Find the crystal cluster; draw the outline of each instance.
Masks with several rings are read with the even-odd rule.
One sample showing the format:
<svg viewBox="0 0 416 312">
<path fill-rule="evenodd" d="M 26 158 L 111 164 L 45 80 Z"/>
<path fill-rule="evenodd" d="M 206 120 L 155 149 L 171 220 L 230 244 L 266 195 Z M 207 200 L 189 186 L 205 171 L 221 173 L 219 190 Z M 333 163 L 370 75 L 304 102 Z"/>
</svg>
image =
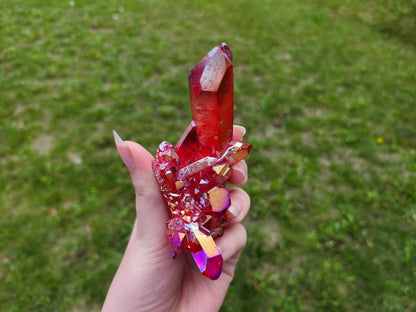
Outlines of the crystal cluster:
<svg viewBox="0 0 416 312">
<path fill-rule="evenodd" d="M 230 204 L 229 192 L 225 185 L 232 172 L 232 165 L 248 156 L 252 145 L 233 140 L 233 76 L 232 53 L 227 45 L 223 44 L 211 50 L 195 67 L 189 75 L 189 81 L 192 117 L 192 121 L 177 144 L 173 146 L 165 141 L 160 144 L 153 165 L 154 172 L 170 211 L 171 219 L 167 222 L 166 237 L 172 245 L 172 257 L 189 249 L 198 267 L 203 275 L 213 280 L 218 278 L 222 271 L 223 258 L 215 243 L 214 238 L 223 234 L 224 215 Z"/>
</svg>

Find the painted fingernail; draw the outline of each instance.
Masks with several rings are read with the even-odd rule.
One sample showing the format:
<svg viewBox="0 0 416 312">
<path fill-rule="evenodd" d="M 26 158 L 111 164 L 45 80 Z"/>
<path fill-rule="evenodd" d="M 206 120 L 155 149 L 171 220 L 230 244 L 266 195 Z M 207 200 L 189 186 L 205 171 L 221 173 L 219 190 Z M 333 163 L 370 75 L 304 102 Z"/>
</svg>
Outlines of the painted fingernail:
<svg viewBox="0 0 416 312">
<path fill-rule="evenodd" d="M 234 206 L 230 205 L 228 208 L 228 212 L 233 215 L 234 218 L 236 218 L 238 214 L 236 208 Z"/>
<path fill-rule="evenodd" d="M 235 126 L 238 127 L 240 130 L 241 128 L 242 134 L 243 132 L 242 137 L 244 137 L 244 136 L 246 132 L 246 131 L 245 127 L 238 125 Z"/>
<path fill-rule="evenodd" d="M 237 166 L 235 166 L 234 165 L 233 170 L 240 172 L 243 176 L 243 182 L 244 184 L 247 180 L 247 175 L 245 171 L 246 170 L 244 170 L 241 168 Z"/>
<path fill-rule="evenodd" d="M 113 134 L 115 142 L 116 145 L 120 156 L 122 160 L 126 166 L 130 171 L 134 169 L 135 169 L 135 164 L 129 148 L 125 142 L 121 139 L 117 132 L 113 130 Z"/>
<path fill-rule="evenodd" d="M 222 253 L 223 255 L 223 248 L 218 244 L 217 243 L 216 247 L 221 255 Z"/>
</svg>

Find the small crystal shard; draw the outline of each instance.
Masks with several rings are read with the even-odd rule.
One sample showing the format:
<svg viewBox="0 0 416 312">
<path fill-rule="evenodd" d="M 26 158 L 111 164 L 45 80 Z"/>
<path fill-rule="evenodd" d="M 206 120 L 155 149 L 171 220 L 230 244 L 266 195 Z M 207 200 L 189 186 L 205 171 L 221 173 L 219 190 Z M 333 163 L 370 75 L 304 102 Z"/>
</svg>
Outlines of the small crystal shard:
<svg viewBox="0 0 416 312">
<path fill-rule="evenodd" d="M 172 256 L 174 257 L 188 249 L 192 255 L 196 264 L 203 275 L 213 280 L 218 279 L 222 272 L 223 258 L 216 245 L 214 239 L 223 234 L 224 215 L 230 204 L 229 191 L 225 186 L 232 173 L 232 165 L 247 157 L 252 145 L 233 140 L 233 74 L 232 53 L 227 45 L 223 44 L 211 50 L 195 67 L 189 75 L 189 79 L 192 120 L 175 147 L 167 142 L 162 142 L 159 146 L 153 165 L 153 171 L 169 208 L 171 217 L 167 223 L 166 236 L 168 240 L 172 245 Z"/>
<path fill-rule="evenodd" d="M 222 269 L 222 265 L 223 261 L 222 257 L 215 244 L 214 240 L 211 235 L 206 235 L 199 230 L 198 224 L 192 223 L 191 228 L 198 242 L 201 247 L 201 250 L 192 252 L 192 255 L 200 270 L 203 275 L 212 279 L 216 279 L 220 276 Z"/>
<path fill-rule="evenodd" d="M 209 199 L 212 209 L 213 212 L 221 212 L 226 209 L 227 209 L 230 204 L 229 192 L 228 191 L 225 187 L 221 187 L 217 186 L 212 189 L 208 191 Z"/>
</svg>

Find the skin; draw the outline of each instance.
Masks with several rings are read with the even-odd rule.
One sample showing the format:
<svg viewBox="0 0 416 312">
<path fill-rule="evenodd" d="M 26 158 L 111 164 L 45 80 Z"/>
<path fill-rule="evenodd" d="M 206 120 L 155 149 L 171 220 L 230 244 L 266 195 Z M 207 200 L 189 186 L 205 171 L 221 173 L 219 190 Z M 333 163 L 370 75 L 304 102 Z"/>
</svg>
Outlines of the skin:
<svg viewBox="0 0 416 312">
<path fill-rule="evenodd" d="M 199 311 L 218 311 L 223 301 L 230 283 L 233 278 L 235 267 L 247 238 L 245 228 L 240 223 L 248 212 L 250 204 L 250 199 L 246 192 L 236 187 L 230 188 L 231 206 L 226 215 L 227 221 L 224 235 L 216 239 L 216 243 L 222 254 L 224 261 L 222 274 L 218 280 L 213 281 L 203 276 L 198 269 L 189 253 L 180 254 L 173 260 L 170 256 L 171 247 L 164 234 L 165 224 L 169 217 L 168 210 L 152 171 L 153 156 L 139 144 L 128 141 L 124 142 L 115 134 L 117 148 L 123 161 L 129 169 L 136 196 L 136 217 L 131 236 L 124 255 L 107 294 L 102 311 L 194 311 L 197 306 Z M 243 185 L 247 180 L 247 164 L 242 161 L 233 166 L 233 172 L 229 182 L 236 185 Z M 243 127 L 234 126 L 234 139 L 241 141 L 245 131 Z"/>
</svg>

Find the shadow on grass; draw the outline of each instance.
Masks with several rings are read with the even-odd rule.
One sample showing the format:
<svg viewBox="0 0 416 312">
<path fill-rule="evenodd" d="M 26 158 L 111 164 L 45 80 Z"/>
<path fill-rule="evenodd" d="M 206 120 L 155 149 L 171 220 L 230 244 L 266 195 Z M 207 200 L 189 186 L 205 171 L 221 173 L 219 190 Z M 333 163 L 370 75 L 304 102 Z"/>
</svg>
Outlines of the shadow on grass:
<svg viewBox="0 0 416 312">
<path fill-rule="evenodd" d="M 409 45 L 416 46 L 416 9 L 413 16 L 407 15 L 398 17 L 392 20 L 387 22 L 382 20 L 377 22 L 374 26 L 376 30 L 380 32 L 389 38 L 398 39 L 402 42 Z"/>
</svg>

